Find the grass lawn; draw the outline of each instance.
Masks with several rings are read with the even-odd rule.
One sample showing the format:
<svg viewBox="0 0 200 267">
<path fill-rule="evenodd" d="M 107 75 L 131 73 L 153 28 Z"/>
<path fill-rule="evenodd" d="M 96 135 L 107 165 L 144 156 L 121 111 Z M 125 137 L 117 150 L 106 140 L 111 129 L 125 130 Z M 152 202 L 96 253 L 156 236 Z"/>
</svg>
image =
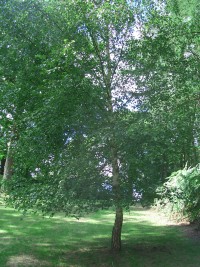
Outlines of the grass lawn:
<svg viewBox="0 0 200 267">
<path fill-rule="evenodd" d="M 154 211 L 135 208 L 129 213 L 127 212 L 124 217 L 123 236 L 123 250 L 118 255 L 114 254 L 110 251 L 110 238 L 114 217 L 113 211 L 101 211 L 79 220 L 57 216 L 53 218 L 44 218 L 37 215 L 28 215 L 24 217 L 18 212 L 10 208 L 6 208 L 0 202 L 0 267 L 13 267 L 30 266 L 37 267 L 41 266 L 64 267 L 162 267 L 200 267 L 200 241 L 187 238 L 183 233 L 181 227 L 176 225 L 171 225 Z"/>
</svg>

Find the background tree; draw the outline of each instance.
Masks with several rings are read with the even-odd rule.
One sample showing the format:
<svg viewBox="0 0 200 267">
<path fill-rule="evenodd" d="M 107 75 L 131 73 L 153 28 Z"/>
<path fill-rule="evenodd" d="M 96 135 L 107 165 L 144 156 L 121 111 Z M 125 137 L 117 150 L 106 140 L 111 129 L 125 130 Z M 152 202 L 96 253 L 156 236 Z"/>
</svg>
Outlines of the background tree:
<svg viewBox="0 0 200 267">
<path fill-rule="evenodd" d="M 161 6 L 161 12 L 155 12 L 151 19 L 146 23 L 144 31 L 142 33 L 143 37 L 136 42 L 132 42 L 128 57 L 134 68 L 128 72 L 139 77 L 135 80 L 138 88 L 140 88 L 141 92 L 134 94 L 140 104 L 139 109 L 146 117 L 146 122 L 141 127 L 144 131 L 147 130 L 145 141 L 142 146 L 145 148 L 141 150 L 141 156 L 143 160 L 139 160 L 140 167 L 143 161 L 145 163 L 143 167 L 139 168 L 139 172 L 147 178 L 150 175 L 149 181 L 153 181 L 153 177 L 157 177 L 161 182 L 174 171 L 185 166 L 186 162 L 194 167 L 199 161 L 199 87 L 198 83 L 199 75 L 199 68 L 198 59 L 190 50 L 191 46 L 196 51 L 198 51 L 199 34 L 198 12 L 198 3 L 194 4 L 191 12 L 186 18 L 182 13 L 176 14 L 173 7 L 169 4 L 167 7 Z M 157 183 L 154 183 L 155 187 L 150 188 L 154 193 Z M 138 179 L 139 183 L 145 182 L 145 179 Z M 131 169 L 136 170 L 133 162 Z M 147 196 L 150 194 L 146 192 Z"/>
</svg>

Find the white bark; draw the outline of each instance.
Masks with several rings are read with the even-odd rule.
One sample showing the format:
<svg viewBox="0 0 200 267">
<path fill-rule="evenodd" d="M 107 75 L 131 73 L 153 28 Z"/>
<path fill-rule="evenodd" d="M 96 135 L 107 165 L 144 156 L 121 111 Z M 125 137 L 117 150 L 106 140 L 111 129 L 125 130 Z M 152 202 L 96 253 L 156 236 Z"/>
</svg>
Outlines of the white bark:
<svg viewBox="0 0 200 267">
<path fill-rule="evenodd" d="M 4 169 L 3 179 L 6 180 L 11 179 L 13 170 L 13 159 L 11 153 L 11 142 L 9 142 L 8 145 L 6 160 L 5 164 Z"/>
</svg>

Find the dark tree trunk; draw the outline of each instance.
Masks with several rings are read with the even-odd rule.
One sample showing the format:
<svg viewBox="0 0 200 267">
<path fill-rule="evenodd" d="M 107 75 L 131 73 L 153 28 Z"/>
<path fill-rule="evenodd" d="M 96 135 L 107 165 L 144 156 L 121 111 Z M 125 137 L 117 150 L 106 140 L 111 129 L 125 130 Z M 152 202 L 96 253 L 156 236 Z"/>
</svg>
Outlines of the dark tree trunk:
<svg viewBox="0 0 200 267">
<path fill-rule="evenodd" d="M 0 172 L 1 175 L 5 174 L 4 173 L 4 169 L 6 160 L 4 157 L 2 160 L 1 158 Z"/>
<path fill-rule="evenodd" d="M 111 249 L 116 252 L 119 252 L 121 249 L 121 236 L 123 220 L 123 210 L 121 204 L 121 200 L 120 181 L 120 176 L 118 158 L 116 146 L 114 141 L 112 144 L 111 150 L 112 160 L 113 188 L 113 193 L 114 203 L 116 208 L 115 221 L 112 232 L 111 245 Z"/>
<path fill-rule="evenodd" d="M 120 207 L 116 208 L 116 210 L 115 221 L 112 232 L 111 249 L 116 252 L 119 252 L 121 249 L 121 236 L 123 220 L 123 209 Z"/>
</svg>

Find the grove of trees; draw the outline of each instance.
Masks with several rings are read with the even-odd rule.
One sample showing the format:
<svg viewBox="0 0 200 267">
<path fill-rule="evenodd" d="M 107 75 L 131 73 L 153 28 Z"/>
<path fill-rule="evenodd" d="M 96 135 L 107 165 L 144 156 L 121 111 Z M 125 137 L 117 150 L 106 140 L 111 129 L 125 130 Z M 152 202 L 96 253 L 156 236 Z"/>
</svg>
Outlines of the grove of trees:
<svg viewBox="0 0 200 267">
<path fill-rule="evenodd" d="M 156 189 L 164 183 L 166 178 L 173 172 L 184 168 L 186 164 L 193 167 L 199 162 L 200 98 L 199 78 L 200 70 L 200 6 L 197 0 L 185 1 L 117 0 L 1 0 L 0 17 L 0 136 L 0 156 L 5 162 L 2 185 L 7 201 L 17 208 L 25 210 L 32 209 L 41 211 L 45 214 L 53 214 L 61 211 L 68 215 L 79 217 L 86 212 L 90 212 L 100 208 L 115 207 L 116 215 L 112 233 L 111 246 L 114 251 L 121 250 L 121 235 L 123 220 L 123 210 L 139 200 L 144 204 L 150 204 L 156 195 Z"/>
</svg>

